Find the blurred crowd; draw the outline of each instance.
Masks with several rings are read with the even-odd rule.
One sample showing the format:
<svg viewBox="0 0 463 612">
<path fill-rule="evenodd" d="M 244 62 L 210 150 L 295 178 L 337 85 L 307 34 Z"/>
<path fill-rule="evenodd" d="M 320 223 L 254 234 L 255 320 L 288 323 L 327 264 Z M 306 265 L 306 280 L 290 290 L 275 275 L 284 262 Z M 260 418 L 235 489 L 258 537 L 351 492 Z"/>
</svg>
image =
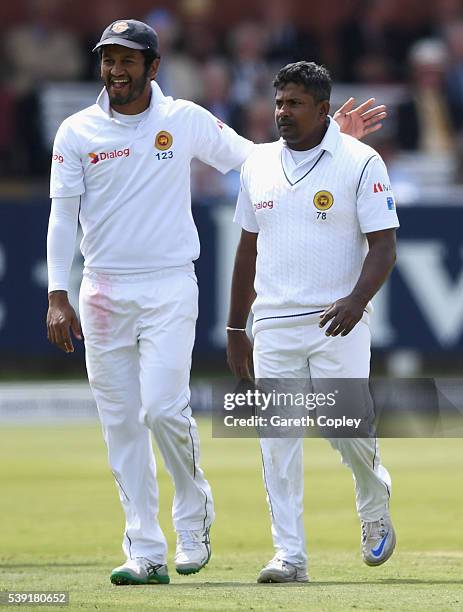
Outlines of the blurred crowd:
<svg viewBox="0 0 463 612">
<path fill-rule="evenodd" d="M 101 0 L 93 7 L 91 28 L 84 35 L 64 25 L 63 12 L 65 5 L 59 0 L 27 0 L 27 18 L 6 30 L 1 40 L 0 101 L 0 173 L 2 178 L 47 177 L 51 147 L 43 132 L 43 111 L 41 93 L 46 82 L 98 81 L 98 58 L 90 52 L 106 25 L 115 19 L 133 17 L 149 23 L 159 34 L 162 60 L 158 81 L 165 94 L 198 102 L 255 143 L 274 139 L 272 77 L 281 66 L 304 58 L 326 64 L 337 83 L 351 83 L 353 88 L 382 85 L 400 92 L 391 114 L 389 127 L 374 143 L 388 160 L 407 159 L 407 151 L 422 155 L 448 168 L 449 159 L 454 170 L 450 178 L 454 183 L 460 183 L 460 153 L 463 130 L 463 0 L 436 0 L 423 11 L 409 11 L 401 0 L 351 0 L 349 9 L 330 28 L 319 31 L 301 24 L 293 0 L 254 0 L 256 18 L 238 21 L 225 31 L 214 24 L 220 3 L 209 0 L 190 0 L 156 3 L 156 7 L 142 14 L 134 13 L 126 0 Z M 236 191 L 236 178 L 223 178 L 201 165 L 194 167 L 194 191 L 196 198 L 206 204 L 210 198 L 227 197 Z M 392 171 L 400 182 L 404 165 L 394 164 Z"/>
</svg>

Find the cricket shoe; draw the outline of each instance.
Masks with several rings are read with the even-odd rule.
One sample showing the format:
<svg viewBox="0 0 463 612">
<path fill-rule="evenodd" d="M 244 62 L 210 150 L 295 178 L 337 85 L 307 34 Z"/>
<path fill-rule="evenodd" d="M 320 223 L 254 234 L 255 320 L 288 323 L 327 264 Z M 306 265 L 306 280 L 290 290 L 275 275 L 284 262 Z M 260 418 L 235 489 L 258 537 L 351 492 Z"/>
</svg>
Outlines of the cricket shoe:
<svg viewBox="0 0 463 612">
<path fill-rule="evenodd" d="M 361 546 L 363 561 L 370 566 L 376 566 L 385 563 L 390 557 L 394 550 L 396 542 L 396 537 L 390 517 L 386 515 L 374 522 L 361 521 Z"/>
<path fill-rule="evenodd" d="M 122 565 L 114 569 L 111 574 L 110 579 L 111 583 L 118 585 L 137 585 L 160 584 L 168 584 L 170 581 L 168 573 L 167 565 L 159 564 L 143 557 L 136 557 L 138 558 L 128 560 Z"/>
<path fill-rule="evenodd" d="M 274 556 L 260 572 L 257 579 L 257 583 L 275 583 L 298 582 L 309 582 L 309 578 L 305 567 L 298 567 L 282 559 L 277 555 Z"/>
<path fill-rule="evenodd" d="M 199 572 L 208 562 L 211 556 L 210 536 L 209 535 L 210 527 L 199 530 L 180 530 L 177 534 L 177 542 L 175 560 L 176 571 L 180 574 L 187 575 Z"/>
</svg>

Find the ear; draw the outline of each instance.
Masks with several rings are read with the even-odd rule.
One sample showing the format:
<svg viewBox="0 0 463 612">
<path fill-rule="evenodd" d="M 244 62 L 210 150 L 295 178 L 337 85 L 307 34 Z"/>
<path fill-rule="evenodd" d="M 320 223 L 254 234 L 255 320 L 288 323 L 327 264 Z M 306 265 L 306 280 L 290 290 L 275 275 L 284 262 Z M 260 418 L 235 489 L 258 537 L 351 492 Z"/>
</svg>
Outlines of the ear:
<svg viewBox="0 0 463 612">
<path fill-rule="evenodd" d="M 161 58 L 156 58 L 152 63 L 149 70 L 148 75 L 150 79 L 150 80 L 154 80 L 156 77 L 159 70 Z"/>
<path fill-rule="evenodd" d="M 327 100 L 323 100 L 319 105 L 320 121 L 323 122 L 325 121 L 328 114 L 329 114 L 330 108 L 330 102 Z"/>
<path fill-rule="evenodd" d="M 99 50 L 98 51 L 100 66 L 100 77 L 103 78 L 103 52 Z"/>
</svg>

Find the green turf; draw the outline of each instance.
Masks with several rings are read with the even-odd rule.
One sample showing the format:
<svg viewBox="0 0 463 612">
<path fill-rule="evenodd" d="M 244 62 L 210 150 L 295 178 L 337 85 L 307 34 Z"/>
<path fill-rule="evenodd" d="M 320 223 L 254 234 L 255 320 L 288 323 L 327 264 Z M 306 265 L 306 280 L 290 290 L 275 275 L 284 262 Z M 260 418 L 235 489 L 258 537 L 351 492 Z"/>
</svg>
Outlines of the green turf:
<svg viewBox="0 0 463 612">
<path fill-rule="evenodd" d="M 158 470 L 161 489 L 161 522 L 169 543 L 171 585 L 116 587 L 109 583 L 110 570 L 123 561 L 120 547 L 123 519 L 112 477 L 106 463 L 105 449 L 98 426 L 55 428 L 3 428 L 0 432 L 0 590 L 70 590 L 71 602 L 69 609 L 128 610 L 308 610 L 463 610 L 463 441 L 458 439 L 436 440 L 383 440 L 383 457 L 394 478 L 392 513 L 398 536 L 397 552 L 384 567 L 368 568 L 360 562 L 358 521 L 355 514 L 352 481 L 349 471 L 339 464 L 339 457 L 323 440 L 306 440 L 306 523 L 309 541 L 311 583 L 307 585 L 256 585 L 257 570 L 272 556 L 268 516 L 261 479 L 260 455 L 256 440 L 211 440 L 209 422 L 202 424 L 202 462 L 215 494 L 217 518 L 211 533 L 213 554 L 210 564 L 196 576 L 180 576 L 175 573 L 172 559 L 175 543 L 170 518 L 171 484 L 162 467 Z"/>
</svg>

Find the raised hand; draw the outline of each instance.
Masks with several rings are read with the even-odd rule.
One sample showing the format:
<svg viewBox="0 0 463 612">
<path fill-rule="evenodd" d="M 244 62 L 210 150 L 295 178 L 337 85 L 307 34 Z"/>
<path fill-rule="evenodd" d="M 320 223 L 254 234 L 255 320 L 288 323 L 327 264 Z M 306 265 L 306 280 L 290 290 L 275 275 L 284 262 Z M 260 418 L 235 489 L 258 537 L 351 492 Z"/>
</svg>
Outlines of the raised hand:
<svg viewBox="0 0 463 612">
<path fill-rule="evenodd" d="M 354 108 L 355 100 L 352 96 L 336 111 L 333 118 L 339 124 L 341 131 L 355 138 L 360 139 L 382 128 L 382 122 L 387 116 L 387 107 L 383 105 L 372 106 L 375 102 L 375 98 L 371 98 Z"/>
</svg>

